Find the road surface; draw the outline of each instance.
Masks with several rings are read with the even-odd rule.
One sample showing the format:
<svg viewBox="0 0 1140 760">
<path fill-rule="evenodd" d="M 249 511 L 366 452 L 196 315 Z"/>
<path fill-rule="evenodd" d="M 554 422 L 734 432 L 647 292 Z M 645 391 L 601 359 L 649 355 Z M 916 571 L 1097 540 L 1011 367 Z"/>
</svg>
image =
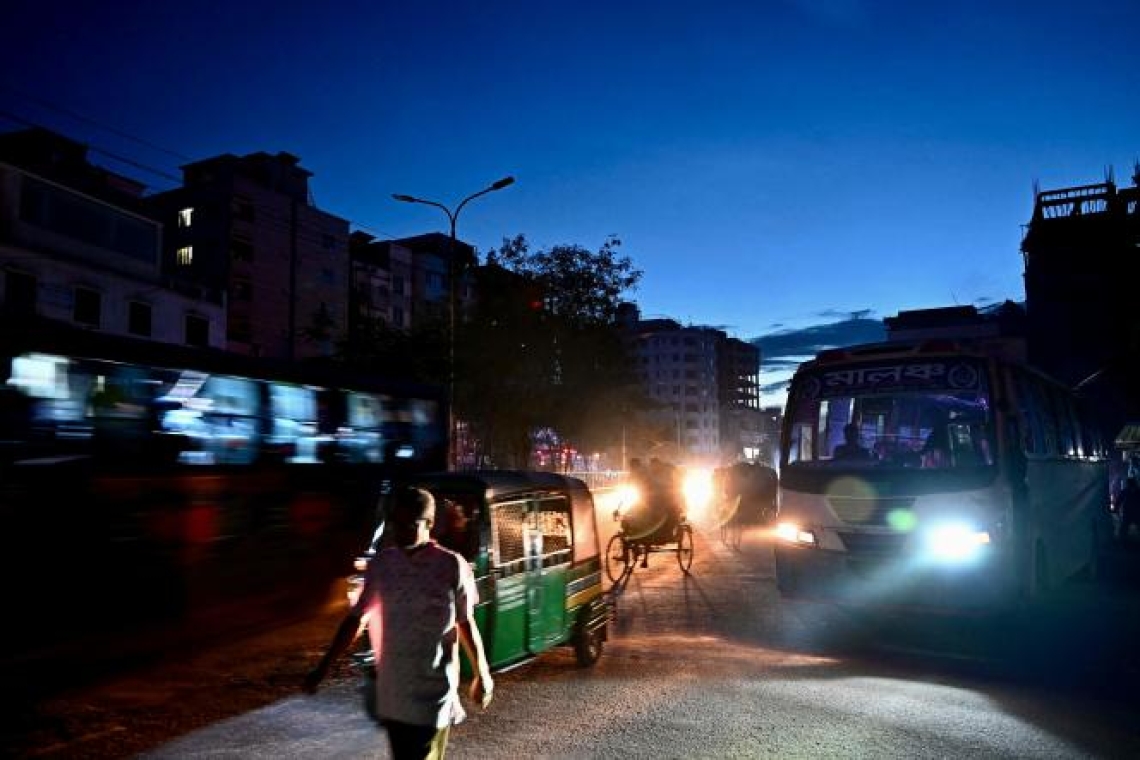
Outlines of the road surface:
<svg viewBox="0 0 1140 760">
<path fill-rule="evenodd" d="M 1050 612 L 1029 621 L 913 620 L 909 615 L 869 619 L 781 601 L 774 588 L 769 535 L 750 530 L 739 552 L 728 549 L 708 527 L 698 532 L 692 575 L 684 577 L 671 555 L 653 555 L 648 569 L 638 568 L 617 596 L 617 621 L 600 662 L 591 669 L 576 668 L 571 651 L 557 651 L 499 676 L 495 700 L 485 713 L 471 708 L 471 718 L 453 731 L 449 758 L 589 758 L 938 757 L 1140 757 L 1140 725 L 1128 683 L 1115 678 L 1119 631 L 1100 623 L 1073 627 Z M 295 695 L 191 733 L 142 754 L 147 758 L 326 758 L 387 757 L 383 737 L 364 714 L 354 681 L 341 679 L 314 696 Z M 1083 587 L 1069 593 L 1084 600 L 1076 618 L 1110 615 L 1133 624 L 1132 597 L 1104 603 Z M 1072 641 L 1069 636 L 1103 635 L 1103 640 Z"/>
</svg>

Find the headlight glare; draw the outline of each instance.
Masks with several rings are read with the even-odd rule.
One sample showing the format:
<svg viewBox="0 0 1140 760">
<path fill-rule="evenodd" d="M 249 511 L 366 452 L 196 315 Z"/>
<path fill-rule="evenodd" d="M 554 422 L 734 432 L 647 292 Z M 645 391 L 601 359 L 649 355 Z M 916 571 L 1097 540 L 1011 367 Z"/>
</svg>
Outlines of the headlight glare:
<svg viewBox="0 0 1140 760">
<path fill-rule="evenodd" d="M 808 545 L 816 545 L 816 536 L 812 531 L 801 529 L 797 524 L 785 522 L 777 524 L 776 533 L 777 538 L 784 541 L 795 544 Z"/>
<path fill-rule="evenodd" d="M 965 523 L 947 523 L 933 527 L 925 535 L 925 545 L 929 556 L 937 561 L 954 563 L 968 561 L 975 558 L 991 540 L 988 531 L 980 530 L 975 526 Z"/>
</svg>

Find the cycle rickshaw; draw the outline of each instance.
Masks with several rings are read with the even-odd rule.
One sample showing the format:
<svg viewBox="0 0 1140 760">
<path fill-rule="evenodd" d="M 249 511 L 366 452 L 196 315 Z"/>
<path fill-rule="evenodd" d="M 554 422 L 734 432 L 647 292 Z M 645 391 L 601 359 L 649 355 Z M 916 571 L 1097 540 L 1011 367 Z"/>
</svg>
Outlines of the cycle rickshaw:
<svg viewBox="0 0 1140 760">
<path fill-rule="evenodd" d="M 623 496 L 623 506 L 614 511 L 614 519 L 620 522 L 620 528 L 608 541 L 604 557 L 606 573 L 612 583 L 617 584 L 631 573 L 638 563 L 646 568 L 650 553 L 674 553 L 681 570 L 688 575 L 693 559 L 693 532 L 682 507 L 683 501 L 679 493 L 643 492 L 636 487 Z"/>
</svg>

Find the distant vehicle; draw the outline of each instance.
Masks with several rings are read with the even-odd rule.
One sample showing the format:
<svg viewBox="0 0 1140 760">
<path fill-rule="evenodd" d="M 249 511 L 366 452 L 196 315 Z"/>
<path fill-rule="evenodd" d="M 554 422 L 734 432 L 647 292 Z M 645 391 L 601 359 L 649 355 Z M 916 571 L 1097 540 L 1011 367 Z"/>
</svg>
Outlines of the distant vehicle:
<svg viewBox="0 0 1140 760">
<path fill-rule="evenodd" d="M 587 667 L 600 659 L 613 610 L 602 586 L 598 531 L 592 494 L 583 481 L 547 471 L 477 471 L 420 475 L 407 483 L 429 490 L 436 499 L 437 511 L 432 536 L 443 546 L 464 555 L 474 569 L 479 598 L 474 614 L 493 670 L 515 665 L 557 646 L 572 646 L 579 664 Z M 384 540 L 382 528 L 374 533 L 367 551 L 356 559 L 356 568 L 362 574 Z M 362 588 L 363 574 L 350 578 L 348 595 L 353 602 Z"/>
<path fill-rule="evenodd" d="M 1000 605 L 1038 595 L 1083 570 L 1095 571 L 1101 546 L 1110 536 L 1106 443 L 1070 390 L 1027 367 L 965 350 L 948 341 L 875 344 L 823 352 L 797 369 L 791 384 L 781 443 L 781 488 L 775 557 L 778 586 L 784 596 L 832 599 L 864 604 L 897 603 L 947 607 Z"/>
</svg>

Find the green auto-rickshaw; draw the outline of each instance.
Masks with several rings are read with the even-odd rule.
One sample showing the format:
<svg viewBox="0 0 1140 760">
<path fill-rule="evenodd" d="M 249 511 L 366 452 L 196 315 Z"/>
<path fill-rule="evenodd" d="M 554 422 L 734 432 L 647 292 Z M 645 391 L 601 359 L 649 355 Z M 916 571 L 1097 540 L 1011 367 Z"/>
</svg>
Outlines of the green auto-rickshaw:
<svg viewBox="0 0 1140 760">
<path fill-rule="evenodd" d="M 579 665 L 590 666 L 600 657 L 613 611 L 607 594 L 603 593 L 599 541 L 593 496 L 583 480 L 545 471 L 476 471 L 429 474 L 412 478 L 406 484 L 428 489 L 436 499 L 436 517 L 432 533 L 437 542 L 467 557 L 475 573 L 479 599 L 475 614 L 492 670 L 516 665 L 556 646 L 573 646 Z M 370 550 L 357 560 L 357 570 L 363 570 L 383 537 L 379 529 Z M 355 576 L 350 582 L 350 599 L 359 587 L 363 576 Z"/>
</svg>

